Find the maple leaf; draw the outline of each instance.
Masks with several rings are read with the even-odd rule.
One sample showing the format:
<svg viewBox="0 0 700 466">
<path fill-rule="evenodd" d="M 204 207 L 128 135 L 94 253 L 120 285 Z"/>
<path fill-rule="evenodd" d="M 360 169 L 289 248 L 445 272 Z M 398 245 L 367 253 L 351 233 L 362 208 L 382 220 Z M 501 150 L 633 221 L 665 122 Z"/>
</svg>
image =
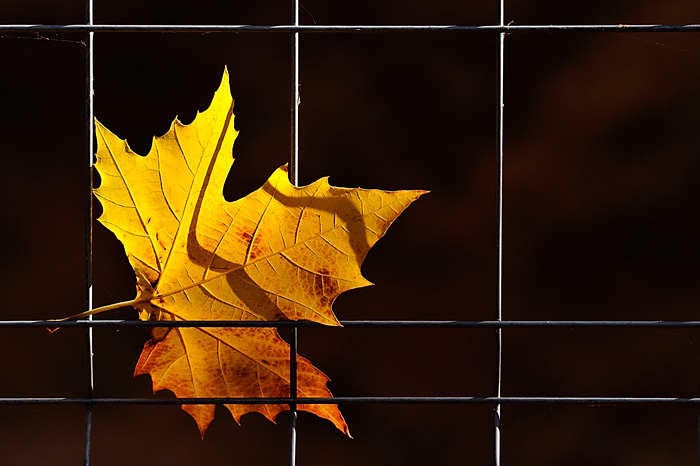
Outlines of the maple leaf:
<svg viewBox="0 0 700 466">
<path fill-rule="evenodd" d="M 209 108 L 187 125 L 175 120 L 166 134 L 155 138 L 148 156 L 136 155 L 125 142 L 97 121 L 97 169 L 103 181 L 94 191 L 104 210 L 98 220 L 120 239 L 137 278 L 137 295 L 134 301 L 102 307 L 79 316 L 129 304 L 137 309 L 141 320 L 172 321 L 213 320 L 246 321 L 307 320 L 327 325 L 340 325 L 330 306 L 343 291 L 371 284 L 360 273 L 360 267 L 371 246 L 382 236 L 395 218 L 425 191 L 386 191 L 330 187 L 326 177 L 301 188 L 289 183 L 286 166 L 277 169 L 261 188 L 236 202 L 227 202 L 223 196 L 224 182 L 233 162 L 232 147 L 238 133 L 234 128 L 233 102 L 226 72 Z M 154 391 L 168 389 L 181 398 L 212 397 L 262 397 L 281 398 L 290 396 L 290 348 L 274 328 L 215 328 L 177 327 L 151 329 L 152 339 L 146 343 L 134 374 L 151 374 Z M 297 360 L 297 388 L 299 397 L 330 397 L 328 377 L 300 355 Z M 237 422 L 247 412 L 260 412 L 273 422 L 277 414 L 290 408 L 285 404 L 228 404 L 228 408 Z M 331 421 L 338 429 L 349 435 L 348 428 L 336 404 L 301 404 L 297 407 Z M 202 435 L 214 417 L 215 405 L 182 405 L 195 420 Z"/>
</svg>

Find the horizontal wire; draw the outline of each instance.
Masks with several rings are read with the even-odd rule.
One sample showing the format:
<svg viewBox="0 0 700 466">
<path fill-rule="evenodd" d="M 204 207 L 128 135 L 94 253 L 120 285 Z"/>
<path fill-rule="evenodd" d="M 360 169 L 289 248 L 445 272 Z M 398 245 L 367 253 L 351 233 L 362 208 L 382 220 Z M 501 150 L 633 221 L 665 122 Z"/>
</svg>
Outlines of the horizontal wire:
<svg viewBox="0 0 700 466">
<path fill-rule="evenodd" d="M 589 321 L 581 320 L 547 321 L 436 321 L 363 320 L 340 321 L 342 327 L 328 326 L 310 321 L 219 321 L 209 320 L 173 321 L 105 320 L 49 321 L 41 320 L 16 320 L 12 321 L 0 321 L 0 328 L 31 328 L 35 327 L 52 329 L 56 328 L 73 327 L 83 328 L 88 327 L 139 327 L 146 328 L 161 327 L 190 328 L 194 327 L 209 328 L 264 328 L 268 327 L 281 328 L 298 327 L 321 328 L 412 328 L 472 328 L 477 327 L 496 328 L 564 327 L 568 328 L 585 327 L 614 328 L 618 327 L 633 328 L 700 328 L 700 321 Z"/>
<path fill-rule="evenodd" d="M 362 397 L 286 398 L 282 397 L 268 398 L 178 398 L 85 398 L 41 397 L 0 397 L 0 405 L 36 404 L 47 405 L 181 405 L 204 404 L 320 404 L 484 404 L 488 405 L 507 404 L 575 404 L 598 405 L 649 404 L 700 405 L 700 398 L 662 397 L 587 397 L 523 396 L 481 397 L 453 396 L 366 396 Z"/>
<path fill-rule="evenodd" d="M 92 25 L 78 24 L 53 25 L 49 24 L 0 24 L 0 33 L 19 32 L 138 32 L 206 33 L 213 32 L 240 32 L 325 33 L 366 32 L 370 33 L 385 32 L 473 31 L 489 31 L 499 33 L 528 32 L 538 31 L 543 32 L 566 31 L 614 32 L 700 32 L 700 24 L 691 24 L 669 25 L 661 24 L 647 25 L 643 24 L 559 25 L 405 25 L 283 25 L 175 25 L 98 24 Z"/>
</svg>

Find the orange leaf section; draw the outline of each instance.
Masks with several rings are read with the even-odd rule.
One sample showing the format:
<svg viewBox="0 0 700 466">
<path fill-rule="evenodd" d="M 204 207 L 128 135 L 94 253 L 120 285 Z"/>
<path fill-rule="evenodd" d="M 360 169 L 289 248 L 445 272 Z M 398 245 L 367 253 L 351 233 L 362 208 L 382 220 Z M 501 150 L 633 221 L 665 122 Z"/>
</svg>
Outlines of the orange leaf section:
<svg viewBox="0 0 700 466">
<path fill-rule="evenodd" d="M 143 157 L 132 152 L 126 143 L 97 122 L 98 151 L 96 167 L 103 181 L 94 191 L 104 208 L 99 221 L 114 233 L 122 243 L 138 280 L 136 306 L 142 320 L 220 320 L 245 321 L 307 320 L 329 325 L 340 325 L 330 306 L 342 292 L 371 284 L 361 276 L 360 266 L 369 250 L 401 212 L 425 191 L 386 191 L 330 187 L 326 178 L 301 188 L 289 183 L 285 166 L 278 168 L 260 189 L 233 203 L 223 198 L 223 184 L 233 162 L 232 147 L 238 133 L 234 128 L 233 103 L 226 72 L 209 108 L 185 126 L 176 119 L 167 134 L 155 138 L 149 155 Z M 135 375 L 150 373 L 154 390 L 169 389 L 178 397 L 288 397 L 290 393 L 289 347 L 272 328 L 190 328 L 154 329 L 136 367 Z M 329 397 L 328 377 L 301 357 L 297 358 L 299 397 Z M 346 423 L 336 405 L 302 405 L 298 407 L 331 421 L 339 429 L 349 435 Z M 226 405 L 237 422 L 246 412 L 259 412 L 271 420 L 289 405 L 249 405 Z M 183 409 L 193 417 L 203 435 L 214 416 L 214 405 L 183 405 Z"/>
</svg>

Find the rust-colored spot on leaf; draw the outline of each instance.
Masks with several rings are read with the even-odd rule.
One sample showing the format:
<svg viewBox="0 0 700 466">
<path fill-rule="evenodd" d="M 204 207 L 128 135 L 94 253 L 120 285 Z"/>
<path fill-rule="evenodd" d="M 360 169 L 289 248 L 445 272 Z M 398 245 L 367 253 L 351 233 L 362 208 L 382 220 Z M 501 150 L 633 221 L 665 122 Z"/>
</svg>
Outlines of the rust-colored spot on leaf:
<svg viewBox="0 0 700 466">
<path fill-rule="evenodd" d="M 265 251 L 262 244 L 262 239 L 258 235 L 251 243 L 249 247 L 249 261 L 253 261 L 264 255 Z"/>
<path fill-rule="evenodd" d="M 327 267 L 322 267 L 314 276 L 314 294 L 319 300 L 319 305 L 322 307 L 330 306 L 339 293 L 339 287 L 336 279 L 331 276 L 329 276 L 331 272 Z"/>
<path fill-rule="evenodd" d="M 240 229 L 235 230 L 234 234 L 245 244 L 249 244 L 253 237 L 254 230 L 250 229 L 247 229 L 243 227 L 238 228 Z"/>
<path fill-rule="evenodd" d="M 156 230 L 156 240 L 162 248 L 163 249 L 168 249 L 169 245 L 167 241 L 163 238 L 162 238 L 160 230 Z"/>
</svg>

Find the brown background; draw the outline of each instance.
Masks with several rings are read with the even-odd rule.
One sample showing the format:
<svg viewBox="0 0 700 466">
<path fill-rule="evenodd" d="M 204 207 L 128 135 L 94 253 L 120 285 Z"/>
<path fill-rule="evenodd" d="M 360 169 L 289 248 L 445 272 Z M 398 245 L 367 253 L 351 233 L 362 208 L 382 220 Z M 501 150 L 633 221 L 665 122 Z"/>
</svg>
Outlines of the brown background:
<svg viewBox="0 0 700 466">
<path fill-rule="evenodd" d="M 509 34 L 506 45 L 506 131 L 503 316 L 509 320 L 699 320 L 700 298 L 700 36 L 696 34 L 615 34 L 565 32 Z M 409 209 L 370 254 L 362 270 L 376 286 L 347 293 L 334 304 L 341 320 L 378 319 L 492 320 L 495 311 L 495 191 L 497 144 L 497 33 L 439 33 L 309 34 L 301 37 L 301 182 L 330 174 L 332 184 L 390 189 L 415 188 L 432 190 Z M 84 310 L 84 47 L 81 34 L 3 34 L 0 38 L 0 130 L 3 305 L 0 320 L 24 320 L 66 316 Z M 95 109 L 99 119 L 140 153 L 147 153 L 152 135 L 165 133 L 175 115 L 187 122 L 208 105 L 225 65 L 229 67 L 240 135 L 226 195 L 235 200 L 261 185 L 273 169 L 287 161 L 290 148 L 290 37 L 286 34 L 99 34 L 95 38 Z M 504 330 L 503 395 L 698 397 L 700 336 L 697 330 L 551 329 Z M 493 395 L 495 350 L 492 330 L 302 329 L 299 350 L 333 379 L 329 387 L 338 396 L 406 395 Z M 689 406 L 636 406 L 508 405 L 503 408 L 503 465 L 689 465 L 698 463 L 697 410 Z M 301 413 L 297 465 L 492 465 L 492 406 L 347 405 L 342 407 L 355 439 L 346 439 L 326 422 Z M 281 415 L 276 426 L 255 414 L 244 417 L 241 429 L 222 408 L 202 441 L 191 418 L 173 406 L 97 406 L 94 412 L 93 465 L 286 465 L 288 416 Z M 1 329 L 0 396 L 84 397 L 85 351 L 83 330 Z M 3 465 L 74 465 L 82 463 L 84 410 L 81 406 L 0 405 L 0 458 Z M 94 0 L 96 23 L 183 24 L 288 24 L 291 1 Z M 306 24 L 496 24 L 498 12 L 496 1 L 337 1 L 305 0 L 300 20 Z M 627 23 L 700 23 L 698 0 L 573 1 L 507 0 L 506 21 L 518 24 Z M 152 397 L 149 377 L 131 377 L 147 332 L 137 328 L 95 330 L 96 397 Z M 94 293 L 96 306 L 134 297 L 134 280 L 120 244 L 96 222 L 94 233 Z M 0 20 L 6 23 L 82 23 L 84 4 L 76 0 L 5 0 L 0 7 Z M 125 308 L 100 317 L 134 319 L 137 313 Z"/>
</svg>

